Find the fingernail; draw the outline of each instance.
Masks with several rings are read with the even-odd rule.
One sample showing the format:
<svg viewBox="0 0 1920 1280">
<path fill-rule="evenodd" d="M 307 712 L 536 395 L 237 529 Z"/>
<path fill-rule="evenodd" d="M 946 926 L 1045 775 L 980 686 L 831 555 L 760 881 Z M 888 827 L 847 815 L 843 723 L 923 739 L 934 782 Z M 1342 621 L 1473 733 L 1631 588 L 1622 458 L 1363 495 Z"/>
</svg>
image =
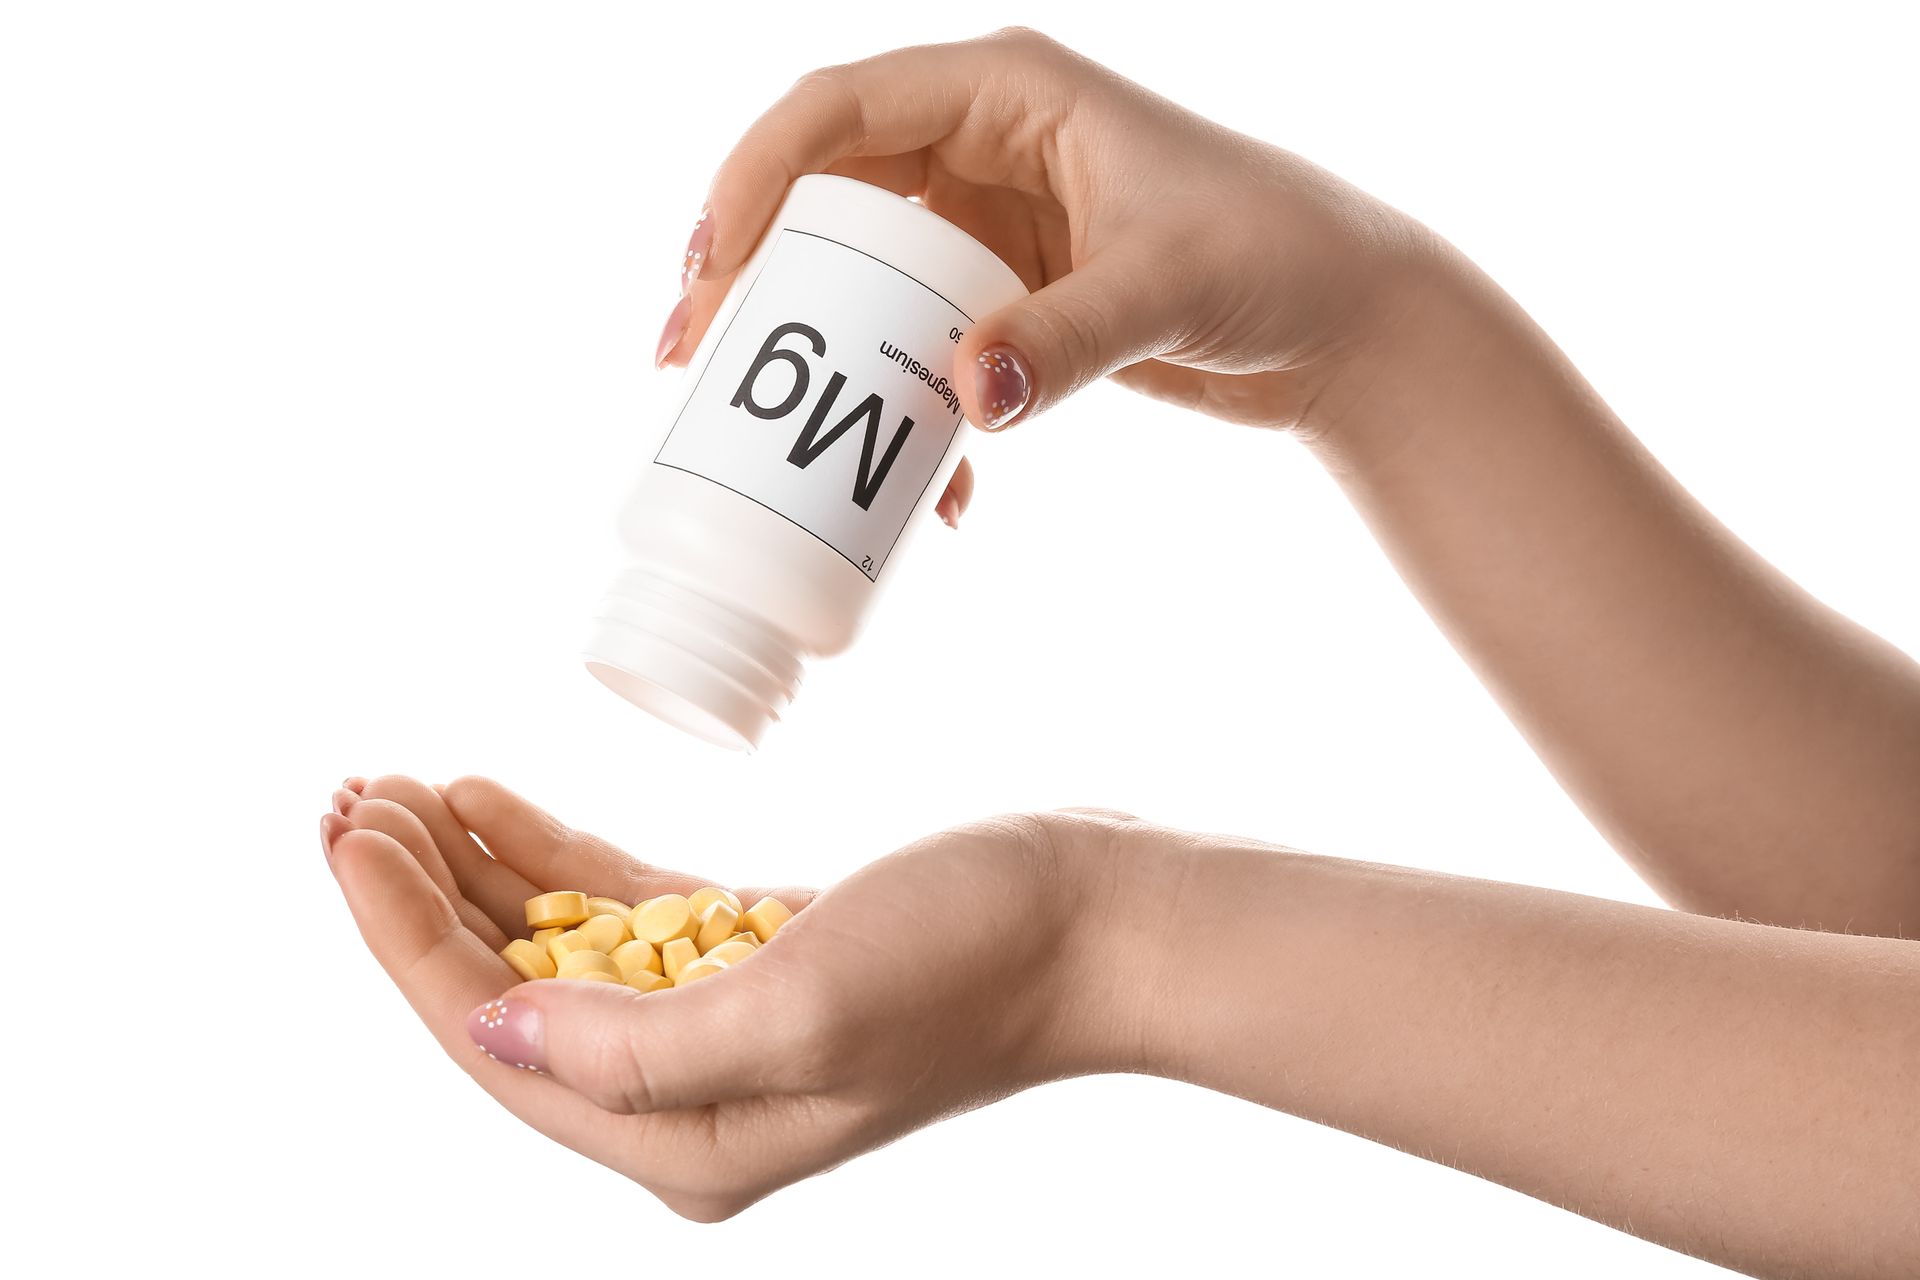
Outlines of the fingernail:
<svg viewBox="0 0 1920 1280">
<path fill-rule="evenodd" d="M 333 807 L 335 813 L 344 816 L 349 815 L 352 809 L 360 797 L 354 791 L 344 788 L 336 790 L 332 796 Z"/>
<path fill-rule="evenodd" d="M 938 518 L 950 528 L 957 530 L 960 512 L 958 500 L 953 493 L 949 492 L 944 494 L 936 505 L 935 511 Z"/>
<path fill-rule="evenodd" d="M 982 428 L 995 430 L 1010 424 L 1026 407 L 1030 397 L 1030 381 L 1021 358 L 1007 346 L 994 346 L 984 350 L 977 356 L 976 395 L 984 417 Z"/>
<path fill-rule="evenodd" d="M 709 254 L 712 241 L 712 226 L 711 209 L 703 206 L 689 240 L 683 260 L 680 284 L 682 295 L 687 294 L 694 280 L 698 278 Z"/>
<path fill-rule="evenodd" d="M 365 777 L 351 776 L 343 780 L 342 787 L 357 794 L 363 793 L 368 781 Z"/>
<path fill-rule="evenodd" d="M 683 295 L 675 305 L 662 331 L 656 351 L 656 369 L 663 368 L 669 356 L 687 331 L 691 312 L 691 299 Z"/>
<path fill-rule="evenodd" d="M 338 813 L 323 814 L 320 820 L 320 838 L 324 853 L 330 862 L 333 843 L 345 832 L 353 828 L 350 821 Z"/>
<path fill-rule="evenodd" d="M 473 1042 L 494 1059 L 520 1069 L 545 1073 L 546 1064 L 542 1022 L 539 1011 L 525 1001 L 493 999 L 471 1011 L 466 1027 Z"/>
</svg>

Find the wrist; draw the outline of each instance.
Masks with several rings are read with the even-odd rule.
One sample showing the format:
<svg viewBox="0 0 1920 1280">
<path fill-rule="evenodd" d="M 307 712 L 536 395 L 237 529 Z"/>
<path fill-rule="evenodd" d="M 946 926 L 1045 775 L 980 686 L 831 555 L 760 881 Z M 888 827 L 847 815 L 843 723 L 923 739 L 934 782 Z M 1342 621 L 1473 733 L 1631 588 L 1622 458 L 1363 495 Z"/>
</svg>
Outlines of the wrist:
<svg viewBox="0 0 1920 1280">
<path fill-rule="evenodd" d="M 1513 304 L 1469 259 L 1432 231 L 1408 219 L 1409 231 L 1394 241 L 1369 247 L 1358 319 L 1294 433 L 1337 475 L 1364 471 L 1404 452 L 1428 431 L 1441 426 L 1463 399 L 1517 374 L 1515 317 L 1525 321 Z"/>
<path fill-rule="evenodd" d="M 1056 853 L 1064 882 L 1062 931 L 1047 990 L 1047 1043 L 1033 1073 L 1037 1080 L 1100 1073 L 1177 1074 L 1177 1056 L 1169 1034 L 1172 1011 L 1194 943 L 1184 924 L 1182 904 L 1192 880 L 1193 849 L 1180 833 L 1110 811 L 1077 811 L 1045 814 L 1039 818 Z"/>
</svg>

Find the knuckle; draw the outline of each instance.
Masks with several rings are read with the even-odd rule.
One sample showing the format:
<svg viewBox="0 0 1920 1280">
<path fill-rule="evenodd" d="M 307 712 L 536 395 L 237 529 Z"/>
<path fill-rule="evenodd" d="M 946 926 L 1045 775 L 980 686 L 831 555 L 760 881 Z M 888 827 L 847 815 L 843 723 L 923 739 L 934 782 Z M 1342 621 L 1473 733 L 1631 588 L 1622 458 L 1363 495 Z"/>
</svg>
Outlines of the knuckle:
<svg viewBox="0 0 1920 1280">
<path fill-rule="evenodd" d="M 1074 818 L 1081 818 L 1116 823 L 1137 823 L 1142 821 L 1137 815 L 1117 809 L 1097 806 L 1068 806 L 1052 811 L 1056 814 Z"/>
<path fill-rule="evenodd" d="M 951 835 L 989 840 L 1002 856 L 1010 856 L 1017 869 L 1039 882 L 1050 882 L 1061 870 L 1061 821 L 1052 814 L 1031 812 L 1008 812 L 976 820 L 954 829 Z"/>
<path fill-rule="evenodd" d="M 451 812 L 458 814 L 464 809 L 468 815 L 487 812 L 486 800 L 489 788 L 495 785 L 488 779 L 472 775 L 463 775 L 446 784 L 440 794 L 442 801 Z"/>
<path fill-rule="evenodd" d="M 810 68 L 797 77 L 793 87 L 799 89 L 833 88 L 838 86 L 850 68 L 850 64 L 845 62 L 823 64 Z"/>
<path fill-rule="evenodd" d="M 636 1051 L 635 1039 L 620 1027 L 621 1019 L 595 1019 L 595 1023 L 583 1042 L 582 1089 L 601 1108 L 613 1113 L 626 1115 L 647 1114 L 656 1109 L 653 1089 L 649 1083 L 645 1056 Z"/>
<path fill-rule="evenodd" d="M 374 785 L 370 783 L 367 791 L 353 807 L 352 817 L 356 825 L 376 825 L 382 819 L 391 820 L 406 812 L 405 806 L 388 795 L 373 795 Z"/>
<path fill-rule="evenodd" d="M 838 64 L 810 69 L 798 77 L 790 87 L 790 94 L 796 96 L 835 91 L 840 77 L 843 73 Z"/>
<path fill-rule="evenodd" d="M 468 796 L 491 790 L 499 785 L 491 779 L 481 775 L 470 774 L 457 777 L 446 785 L 446 792 L 450 795 L 456 794 Z"/>
<path fill-rule="evenodd" d="M 1072 385 L 1062 390 L 1075 390 L 1103 372 L 1105 341 L 1105 317 L 1090 299 L 1074 296 L 1053 299 L 1053 305 L 1035 310 L 1035 319 L 1050 343 L 1066 357 L 1073 367 L 1059 372 L 1071 375 Z"/>
<path fill-rule="evenodd" d="M 723 1158 L 680 1169 L 667 1185 L 650 1184 L 649 1189 L 676 1215 L 693 1222 L 714 1223 L 733 1217 L 754 1203 L 766 1193 L 766 1185 L 754 1178 L 756 1171 L 752 1165 L 740 1165 Z"/>
<path fill-rule="evenodd" d="M 850 69 L 845 63 L 812 69 L 797 79 L 789 92 L 790 99 L 823 107 L 825 119 L 836 123 L 844 149 L 855 152 L 862 150 L 868 137 L 865 107 Z"/>
<path fill-rule="evenodd" d="M 1021 811 L 1001 813 L 980 819 L 968 825 L 967 829 L 1011 843 L 1025 851 L 1034 852 L 1042 850 L 1052 841 L 1046 814 Z"/>
<path fill-rule="evenodd" d="M 655 1193 L 670 1211 L 687 1221 L 704 1224 L 720 1223 L 737 1215 L 752 1203 L 751 1199 L 737 1194 L 719 1193 Z"/>
<path fill-rule="evenodd" d="M 1081 806 L 1059 809 L 1036 816 L 1048 838 L 1048 868 L 1059 875 L 1070 876 L 1076 868 L 1104 862 L 1129 830 L 1148 825 L 1144 820 L 1129 812 L 1110 808 Z"/>
<path fill-rule="evenodd" d="M 363 800 L 353 806 L 350 820 L 356 828 L 378 832 L 391 837 L 417 859 L 425 855 L 430 837 L 412 810 L 399 800 L 377 797 Z"/>
<path fill-rule="evenodd" d="M 396 801 L 417 791 L 420 784 L 406 775 L 381 775 L 370 780 L 361 791 L 361 802 L 378 801 Z"/>
<path fill-rule="evenodd" d="M 1015 24 L 997 29 L 989 38 L 1027 53 L 1037 55 L 1050 55 L 1063 51 L 1065 47 L 1051 37 L 1033 27 Z"/>
</svg>

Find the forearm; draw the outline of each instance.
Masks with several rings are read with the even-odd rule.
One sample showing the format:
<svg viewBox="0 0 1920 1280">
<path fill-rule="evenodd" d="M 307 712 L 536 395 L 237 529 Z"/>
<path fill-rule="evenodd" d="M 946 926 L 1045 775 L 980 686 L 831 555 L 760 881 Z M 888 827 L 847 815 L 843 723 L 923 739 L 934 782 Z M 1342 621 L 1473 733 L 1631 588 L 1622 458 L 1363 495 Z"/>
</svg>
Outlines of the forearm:
<svg viewBox="0 0 1920 1280">
<path fill-rule="evenodd" d="M 1914 1275 L 1920 1257 L 1920 944 L 1782 929 L 1222 841 L 1194 848 L 1150 827 L 1120 837 L 1115 861 L 1129 884 L 1109 912 L 1109 931 L 1132 944 L 1106 961 L 1118 986 L 1141 993 L 1130 1015 L 1105 1019 L 1133 1066 L 1227 1092 L 1436 1159 L 1649 1238 L 1762 1274 Z"/>
<path fill-rule="evenodd" d="M 1720 526 L 1643 449 L 1553 345 L 1497 287 L 1449 252 L 1349 384 L 1330 391 L 1324 408 L 1338 423 L 1314 444 L 1413 589 L 1591 819 L 1668 899 L 1687 908 L 1779 922 L 1892 933 L 1920 926 L 1920 666 L 1806 595 Z"/>
</svg>

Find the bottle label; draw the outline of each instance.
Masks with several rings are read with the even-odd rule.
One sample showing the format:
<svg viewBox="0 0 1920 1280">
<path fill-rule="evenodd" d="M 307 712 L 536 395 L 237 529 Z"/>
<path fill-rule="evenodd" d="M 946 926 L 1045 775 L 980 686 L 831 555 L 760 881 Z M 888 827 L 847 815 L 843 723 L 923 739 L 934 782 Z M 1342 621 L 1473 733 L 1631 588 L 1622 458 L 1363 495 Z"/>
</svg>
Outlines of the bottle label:
<svg viewBox="0 0 1920 1280">
<path fill-rule="evenodd" d="M 953 351 L 972 319 L 932 288 L 896 267 L 825 236 L 784 227 L 719 338 L 653 461 L 718 483 L 782 516 L 836 551 L 871 580 L 876 580 L 915 507 L 931 485 L 964 421 L 951 377 Z"/>
</svg>

